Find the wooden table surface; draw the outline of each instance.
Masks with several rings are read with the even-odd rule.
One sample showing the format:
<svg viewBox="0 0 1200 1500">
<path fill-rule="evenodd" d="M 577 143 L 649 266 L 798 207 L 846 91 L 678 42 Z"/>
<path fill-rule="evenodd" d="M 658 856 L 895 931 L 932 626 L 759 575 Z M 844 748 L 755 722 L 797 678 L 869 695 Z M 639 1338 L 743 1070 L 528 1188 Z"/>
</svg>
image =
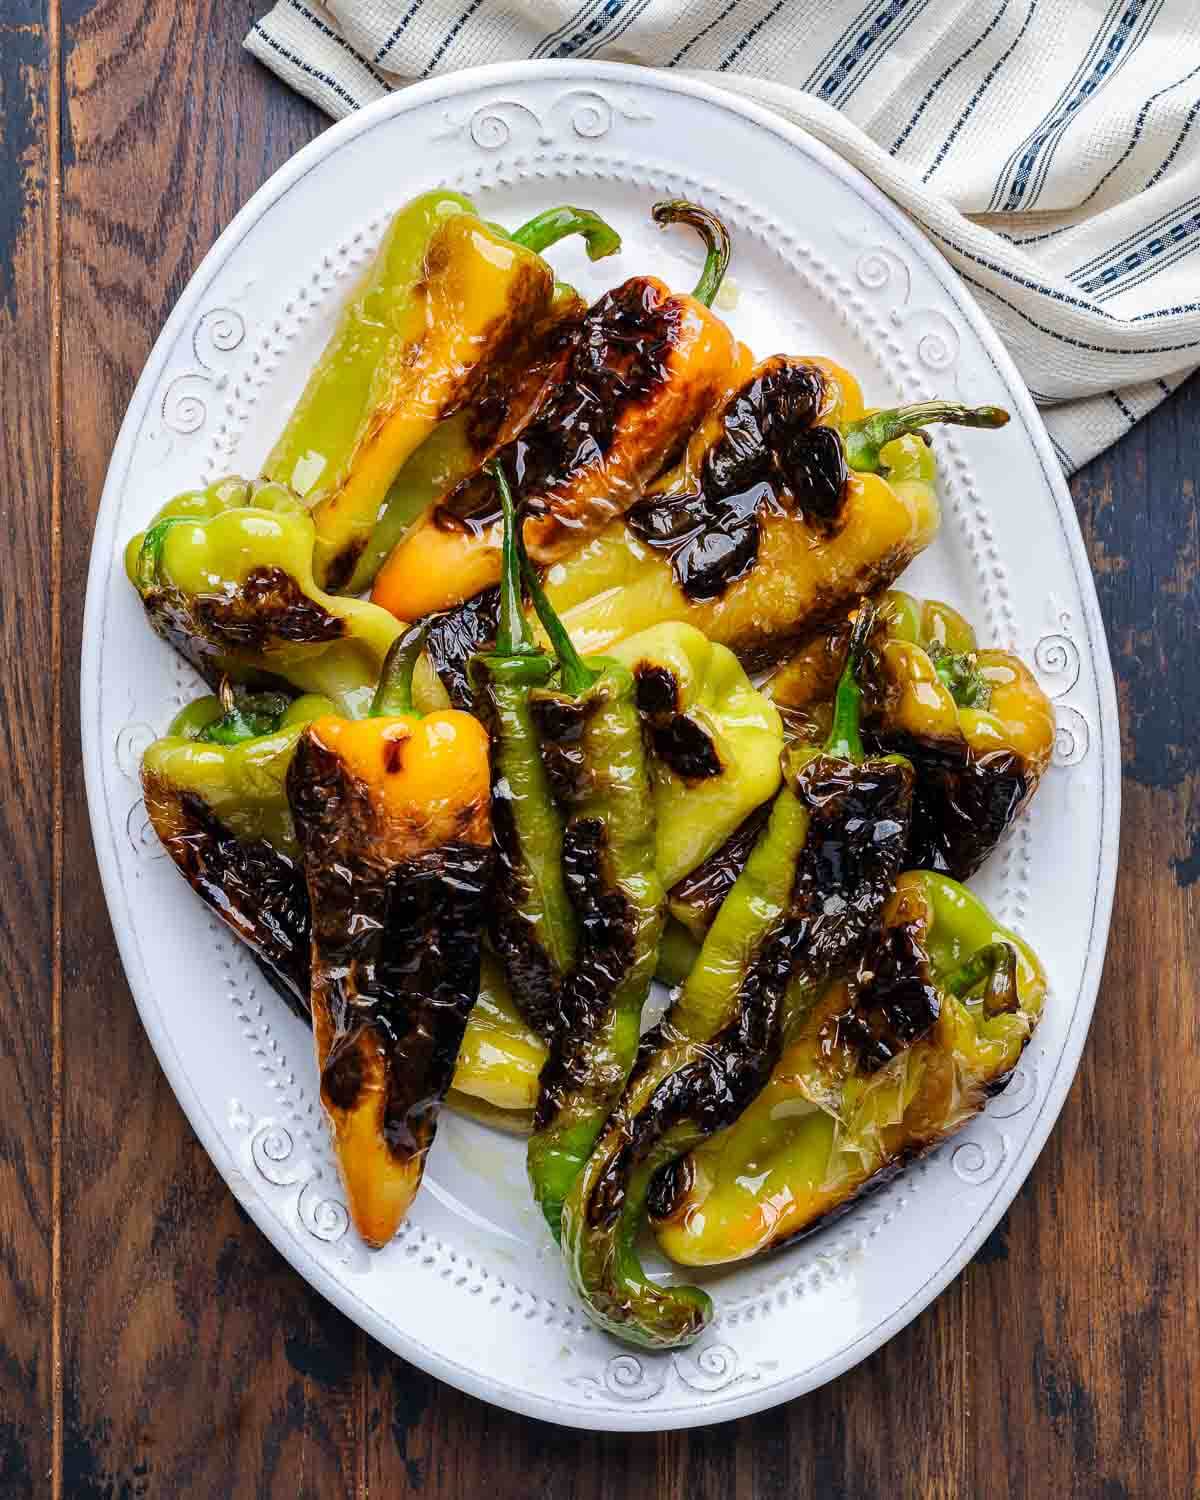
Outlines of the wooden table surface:
<svg viewBox="0 0 1200 1500">
<path fill-rule="evenodd" d="M 1048 1146 L 1010 1211 L 964 1275 L 882 1351 L 830 1387 L 775 1411 L 691 1434 L 588 1436 L 518 1418 L 456 1393 L 385 1352 L 311 1291 L 249 1222 L 193 1137 L 149 1048 L 122 974 L 93 859 L 83 789 L 78 719 L 81 618 L 92 523 L 117 427 L 155 336 L 202 254 L 254 189 L 326 122 L 240 51 L 255 5 L 231 0 L 4 0 L 0 11 L 0 510 L 12 542 L 0 604 L 0 734 L 7 774 L 0 833 L 0 1495 L 123 1500 L 468 1495 L 743 1500 L 1054 1496 L 1186 1500 L 1200 1492 L 1200 1185 L 1198 1181 L 1200 1042 L 1200 536 L 1196 492 L 1200 383 L 1186 387 L 1071 483 L 1097 580 L 1119 682 L 1125 777 L 1121 868 L 1105 980 L 1079 1075 Z"/>
</svg>

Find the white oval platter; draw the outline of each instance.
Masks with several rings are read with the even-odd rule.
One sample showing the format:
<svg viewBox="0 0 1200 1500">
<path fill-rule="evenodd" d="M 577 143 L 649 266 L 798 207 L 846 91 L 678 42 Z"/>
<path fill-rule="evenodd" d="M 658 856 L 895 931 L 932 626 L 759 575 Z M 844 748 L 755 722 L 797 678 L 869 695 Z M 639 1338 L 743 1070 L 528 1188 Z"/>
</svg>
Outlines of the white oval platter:
<svg viewBox="0 0 1200 1500">
<path fill-rule="evenodd" d="M 1010 1202 L 1047 1137 L 1074 1074 L 1098 987 L 1115 875 L 1119 806 L 1119 745 L 1114 687 L 1097 602 L 1072 505 L 1042 424 L 1007 354 L 952 270 L 867 181 L 801 132 L 734 97 L 677 77 L 614 64 L 533 63 L 491 67 L 412 87 L 333 127 L 269 179 L 206 256 L 168 320 L 130 404 L 107 478 L 91 558 L 82 667 L 83 740 L 94 841 L 124 966 L 151 1041 L 192 1125 L 242 1205 L 302 1275 L 385 1346 L 462 1389 L 519 1412 L 585 1428 L 662 1429 L 721 1421 L 784 1401 L 828 1381 L 871 1353 L 912 1318 L 962 1269 Z M 389 215 L 414 193 L 447 183 L 473 194 L 486 217 L 516 224 L 554 202 L 581 202 L 603 211 L 626 237 L 621 256 L 592 266 L 569 241 L 550 253 L 562 275 L 591 295 L 634 273 L 655 272 L 682 289 L 692 284 L 701 256 L 687 230 L 657 231 L 647 214 L 656 198 L 689 194 L 723 214 L 734 237 L 732 288 L 721 309 L 756 352 L 826 352 L 855 370 L 874 405 L 939 394 L 1008 406 L 1015 418 L 1001 434 L 939 434 L 944 524 L 935 546 L 906 574 L 905 585 L 959 603 L 986 641 L 1016 647 L 1033 662 L 1058 711 L 1056 759 L 1031 812 L 974 882 L 986 901 L 1042 953 L 1053 985 L 1045 1018 L 1009 1088 L 964 1133 L 823 1232 L 764 1261 L 707 1278 L 717 1316 L 699 1345 L 677 1354 L 632 1353 L 588 1325 L 523 1184 L 523 1144 L 456 1117 L 445 1118 L 412 1219 L 385 1252 L 368 1254 L 349 1225 L 317 1100 L 310 1039 L 178 877 L 147 824 L 136 775 L 141 752 L 199 683 L 147 626 L 121 566 L 120 547 L 169 495 L 227 471 L 255 473 Z"/>
</svg>

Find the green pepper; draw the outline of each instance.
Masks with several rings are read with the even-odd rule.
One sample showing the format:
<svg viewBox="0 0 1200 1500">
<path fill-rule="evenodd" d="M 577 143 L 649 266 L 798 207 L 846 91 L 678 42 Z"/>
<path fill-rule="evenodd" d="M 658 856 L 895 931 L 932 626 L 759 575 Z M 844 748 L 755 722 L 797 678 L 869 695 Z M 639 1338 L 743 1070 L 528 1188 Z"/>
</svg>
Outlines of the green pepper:
<svg viewBox="0 0 1200 1500">
<path fill-rule="evenodd" d="M 557 1239 L 563 1200 L 623 1086 L 637 1051 L 641 1014 L 655 970 L 664 915 L 664 893 L 655 868 L 654 809 L 632 674 L 615 660 L 581 660 L 547 604 L 535 573 L 523 558 L 533 603 L 553 644 L 558 664 L 558 683 L 532 688 L 528 701 L 554 797 L 564 813 L 561 850 L 561 876 L 576 919 L 575 952 L 558 993 L 558 1020 L 549 1038 L 549 1055 L 541 1076 L 534 1131 L 528 1150 L 529 1177 L 536 1199 Z M 505 519 L 501 633 L 520 607 L 511 565 L 523 553 L 508 481 L 498 462 L 494 470 Z"/>
<path fill-rule="evenodd" d="M 562 1242 L 570 1277 L 595 1323 L 629 1341 L 654 1348 L 678 1347 L 699 1337 L 711 1314 L 711 1301 L 699 1288 L 656 1285 L 644 1276 L 635 1243 L 654 1174 L 735 1118 L 765 1083 L 779 1051 L 783 1002 L 790 983 L 808 991 L 856 961 L 875 927 L 901 861 L 912 794 L 912 768 L 899 757 L 865 757 L 859 733 L 862 694 L 856 678 L 873 615 L 864 607 L 839 692 L 833 730 L 824 748 L 793 749 L 766 827 L 706 936 L 698 959 L 661 1024 L 645 1040 L 628 1086 L 563 1207 Z"/>
<path fill-rule="evenodd" d="M 534 642 L 523 612 L 520 567 L 510 493 L 505 482 L 501 487 L 506 519 L 501 583 L 499 625 L 493 650 L 473 656 L 468 663 L 478 712 L 489 730 L 491 750 L 492 816 L 496 869 L 489 934 L 523 1016 L 545 1044 L 550 1042 L 561 1024 L 561 987 L 575 960 L 579 930 L 563 872 L 563 815 L 554 800 L 530 705 L 530 693 L 549 682 L 555 663 Z"/>
<path fill-rule="evenodd" d="M 364 280 L 346 308 L 293 413 L 266 462 L 264 474 L 290 486 L 311 503 L 316 528 L 315 575 L 325 588 L 339 589 L 352 579 L 392 483 L 405 463 L 445 417 L 472 400 L 490 362 L 502 358 L 549 309 L 554 290 L 553 274 L 536 251 L 568 233 L 584 232 L 592 254 L 610 254 L 621 242 L 601 220 L 577 210 L 548 211 L 512 236 L 480 220 L 466 197 L 440 189 L 417 197 L 393 217 Z"/>
<path fill-rule="evenodd" d="M 564 560 L 548 579 L 548 593 L 582 651 L 608 650 L 615 642 L 666 619 L 684 620 L 733 650 L 751 670 L 777 660 L 819 623 L 859 596 L 887 586 L 933 538 L 940 522 L 933 455 L 918 432 L 922 421 L 941 420 L 981 427 L 1001 426 L 1007 415 L 992 406 L 972 409 L 936 402 L 863 417 L 857 382 L 837 367 L 818 360 L 773 356 L 753 368 L 719 411 L 700 425 L 680 463 L 623 516 Z"/>
<path fill-rule="evenodd" d="M 688 624 L 665 623 L 620 642 L 609 654 L 632 671 L 636 684 L 637 704 L 648 732 L 655 803 L 657 868 L 664 886 L 672 887 L 723 845 L 747 816 L 773 796 L 779 785 L 783 730 L 778 710 L 754 686 L 732 652 L 711 642 Z"/>
<path fill-rule="evenodd" d="M 324 694 L 348 715 L 365 712 L 386 654 L 402 628 L 393 616 L 366 601 L 342 598 L 321 591 L 313 577 L 314 523 L 299 500 L 280 484 L 226 477 L 201 490 L 185 492 L 164 505 L 145 532 L 133 536 L 125 551 L 126 568 L 154 628 L 182 653 L 214 689 L 223 678 L 257 686 L 282 681 L 301 691 Z"/>
<path fill-rule="evenodd" d="M 998 924 L 978 899 L 951 878 L 923 870 L 902 874 L 883 914 L 882 935 L 855 975 L 832 982 L 814 1006 L 802 1011 L 766 1087 L 735 1122 L 670 1168 L 652 1187 L 652 1218 L 660 1246 L 671 1258 L 688 1265 L 710 1265 L 745 1259 L 811 1232 L 908 1161 L 960 1129 L 1005 1085 L 1041 1015 L 1046 991 L 1045 972 L 1028 944 Z"/>
<path fill-rule="evenodd" d="M 284 783 L 297 741 L 307 723 L 332 709 L 328 699 L 308 695 L 292 702 L 273 694 L 234 698 L 227 692 L 224 698 L 207 697 L 190 704 L 175 717 L 166 736 L 152 743 L 144 753 L 141 770 L 144 800 L 152 826 L 173 862 L 216 917 L 248 944 L 285 1000 L 300 1013 L 308 1013 L 309 910 Z"/>
</svg>

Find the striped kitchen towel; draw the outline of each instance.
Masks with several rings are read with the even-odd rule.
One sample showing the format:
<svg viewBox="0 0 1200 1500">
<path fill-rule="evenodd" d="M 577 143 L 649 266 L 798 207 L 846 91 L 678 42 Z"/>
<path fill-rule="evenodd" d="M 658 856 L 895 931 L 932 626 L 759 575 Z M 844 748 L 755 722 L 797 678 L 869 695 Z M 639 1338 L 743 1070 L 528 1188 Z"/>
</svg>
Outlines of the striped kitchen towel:
<svg viewBox="0 0 1200 1500">
<path fill-rule="evenodd" d="M 326 0 L 280 0 L 245 39 L 249 50 L 327 112 L 339 117 L 405 83 L 473 65 L 518 58 L 598 58 L 684 69 L 778 111 L 853 162 L 925 229 L 975 292 L 1004 339 L 1041 407 L 1064 468 L 1070 472 L 1112 442 L 1200 364 L 1200 5 L 1196 0 Z"/>
</svg>

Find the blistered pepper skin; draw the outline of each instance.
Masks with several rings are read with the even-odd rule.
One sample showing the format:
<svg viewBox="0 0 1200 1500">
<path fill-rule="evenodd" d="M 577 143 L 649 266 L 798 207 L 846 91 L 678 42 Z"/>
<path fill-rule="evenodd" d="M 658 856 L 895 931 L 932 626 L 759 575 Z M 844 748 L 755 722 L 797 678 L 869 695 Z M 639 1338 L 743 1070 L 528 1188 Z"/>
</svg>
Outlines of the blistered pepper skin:
<svg viewBox="0 0 1200 1500">
<path fill-rule="evenodd" d="M 386 716 L 355 722 L 330 716 L 313 722 L 300 738 L 288 776 L 288 793 L 302 854 L 312 913 L 312 1016 L 321 1093 L 352 1218 L 365 1241 L 376 1249 L 391 1239 L 415 1195 L 479 984 L 480 940 L 491 867 L 487 736 L 475 719 L 451 712 L 424 717 Z"/>
<path fill-rule="evenodd" d="M 314 527 L 302 503 L 280 484 L 227 477 L 203 489 L 178 495 L 161 509 L 145 532 L 133 536 L 125 552 L 126 569 L 154 628 L 186 658 L 215 690 L 223 678 L 250 684 L 285 683 L 300 691 L 326 695 L 346 714 L 364 713 L 390 645 L 401 631 L 397 619 L 365 601 L 337 597 L 320 589 L 313 576 Z"/>
<path fill-rule="evenodd" d="M 766 1086 L 737 1121 L 670 1168 L 652 1187 L 652 1220 L 661 1249 L 683 1265 L 706 1266 L 746 1259 L 812 1232 L 966 1123 L 1005 1085 L 1041 1015 L 1046 991 L 1045 973 L 1029 946 L 999 925 L 971 893 L 947 877 L 916 870 L 902 875 L 884 913 L 883 939 L 857 976 L 831 984 L 815 1003 L 800 1008 L 785 1049 Z"/>
<path fill-rule="evenodd" d="M 908 756 L 918 774 L 908 863 L 965 880 L 979 868 L 1034 795 L 1054 750 L 1054 708 L 1027 666 L 1013 652 L 978 648 L 971 625 L 950 605 L 893 591 L 885 596 L 868 670 L 865 732 L 873 745 Z M 793 728 L 804 732 L 803 720 L 818 724 L 845 655 L 848 627 L 843 626 L 808 642 L 778 673 L 767 689 Z"/>
<path fill-rule="evenodd" d="M 631 1080 L 564 1206 L 562 1243 L 572 1281 L 593 1321 L 631 1342 L 654 1348 L 678 1347 L 701 1335 L 711 1311 L 708 1297 L 697 1288 L 660 1287 L 644 1276 L 634 1245 L 654 1175 L 738 1117 L 765 1083 L 778 1054 L 788 985 L 810 989 L 857 960 L 869 939 L 894 880 L 906 838 L 912 787 L 911 768 L 899 758 L 864 758 L 857 727 L 861 694 L 854 679 L 870 617 L 867 611 L 857 634 L 852 666 L 844 673 L 833 730 L 825 749 L 794 752 L 764 831 L 707 935 L 699 957 L 662 1023 L 645 1039 Z"/>
<path fill-rule="evenodd" d="M 525 542 L 534 560 L 545 565 L 565 555 L 635 503 L 724 388 L 738 348 L 725 325 L 693 298 L 678 296 L 654 277 L 637 277 L 606 294 L 584 316 L 558 378 L 548 386 L 546 398 L 522 432 L 497 454 L 519 489 L 529 517 L 525 524 Z M 501 536 L 499 506 L 485 477 L 466 481 L 390 559 L 372 597 L 408 617 L 458 606 L 499 580 Z"/>
<path fill-rule="evenodd" d="M 503 362 L 528 326 L 546 314 L 553 293 L 553 274 L 542 258 L 478 219 L 459 195 L 434 192 L 414 200 L 396 216 L 357 296 L 352 299 L 266 466 L 266 473 L 300 490 L 311 506 L 316 532 L 314 575 L 327 589 L 341 589 L 352 579 L 394 478 L 442 419 L 472 399 L 490 362 Z"/>
</svg>

